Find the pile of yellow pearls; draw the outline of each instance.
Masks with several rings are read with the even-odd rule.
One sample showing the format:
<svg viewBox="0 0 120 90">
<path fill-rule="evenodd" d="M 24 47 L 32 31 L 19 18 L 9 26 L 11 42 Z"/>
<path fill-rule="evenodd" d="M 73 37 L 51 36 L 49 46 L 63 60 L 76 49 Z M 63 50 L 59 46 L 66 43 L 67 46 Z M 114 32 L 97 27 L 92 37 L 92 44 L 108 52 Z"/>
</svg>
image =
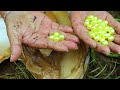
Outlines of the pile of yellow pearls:
<svg viewBox="0 0 120 90">
<path fill-rule="evenodd" d="M 54 33 L 53 34 L 49 36 L 49 39 L 55 42 L 58 42 L 64 40 L 65 37 L 63 37 L 65 36 L 57 32 L 56 32 Z"/>
<path fill-rule="evenodd" d="M 110 41 L 111 43 L 114 39 L 114 37 L 115 31 L 112 27 L 108 26 L 108 21 L 104 20 L 104 21 L 100 19 L 99 18 L 92 15 L 89 15 L 85 20 L 84 24 L 89 31 L 89 36 L 94 40 L 97 42 L 101 43 L 102 45 L 107 46 Z"/>
</svg>

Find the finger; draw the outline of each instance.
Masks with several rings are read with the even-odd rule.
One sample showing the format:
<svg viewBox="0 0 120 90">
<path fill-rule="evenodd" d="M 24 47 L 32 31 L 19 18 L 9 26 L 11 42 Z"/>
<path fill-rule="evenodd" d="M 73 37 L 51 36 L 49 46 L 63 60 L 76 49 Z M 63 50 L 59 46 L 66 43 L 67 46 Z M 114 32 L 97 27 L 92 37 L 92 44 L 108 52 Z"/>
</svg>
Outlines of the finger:
<svg viewBox="0 0 120 90">
<path fill-rule="evenodd" d="M 67 47 L 68 46 L 66 46 L 62 43 L 59 42 L 57 43 L 51 40 L 49 40 L 48 43 L 48 48 L 55 49 L 53 50 L 59 51 L 63 51 L 68 52 L 69 51 Z"/>
<path fill-rule="evenodd" d="M 112 52 L 120 54 L 120 45 L 118 45 L 112 42 L 110 42 L 109 45 L 109 47 Z"/>
<path fill-rule="evenodd" d="M 92 39 L 89 37 L 87 28 L 84 26 L 80 24 L 72 27 L 76 28 L 75 29 L 76 34 L 78 35 L 81 40 L 82 40 L 88 45 L 92 48 L 96 48 L 96 42 Z"/>
<path fill-rule="evenodd" d="M 116 20 L 115 19 L 113 16 L 108 13 L 107 12 L 106 20 L 108 21 L 110 26 L 114 27 L 117 33 L 120 34 L 120 23 Z"/>
<path fill-rule="evenodd" d="M 38 32 L 39 34 L 44 35 L 47 37 L 50 31 L 52 22 L 47 16 L 45 16 L 41 24 L 40 25 Z"/>
<path fill-rule="evenodd" d="M 70 27 L 62 25 L 59 25 L 58 29 L 64 32 L 68 33 L 72 33 L 73 31 L 74 30 Z"/>
<path fill-rule="evenodd" d="M 92 14 L 103 20 L 106 20 L 106 18 L 108 14 L 106 11 L 95 11 L 91 12 L 94 13 Z"/>
<path fill-rule="evenodd" d="M 65 39 L 66 40 L 75 42 L 79 42 L 79 38 L 76 36 L 69 33 L 64 33 Z"/>
<path fill-rule="evenodd" d="M 73 32 L 73 29 L 72 28 L 67 26 L 61 25 L 55 22 L 52 22 L 52 29 L 56 29 L 60 30 L 64 32 L 71 33 Z"/>
<path fill-rule="evenodd" d="M 78 45 L 76 43 L 69 41 L 63 41 L 63 44 L 69 48 L 67 49 L 73 50 L 77 50 L 78 49 Z"/>
<path fill-rule="evenodd" d="M 55 44 L 54 48 L 55 46 L 55 48 L 60 50 L 61 47 L 65 46 L 69 49 L 67 50 L 77 50 L 78 48 L 77 44 L 73 42 L 69 41 L 64 41 L 66 40 L 62 41 L 61 41 Z M 62 50 L 62 49 L 61 48 L 61 50 Z"/>
<path fill-rule="evenodd" d="M 57 32 L 64 35 L 65 39 L 66 40 L 75 42 L 79 42 L 79 41 L 78 37 L 69 33 L 65 33 L 56 29 L 52 29 L 49 34 L 51 35 L 52 34 L 56 32 Z"/>
<path fill-rule="evenodd" d="M 96 51 L 97 51 L 106 55 L 109 55 L 110 51 L 110 50 L 108 46 L 104 46 L 98 43 L 97 44 Z"/>
<path fill-rule="evenodd" d="M 116 44 L 120 44 L 120 35 L 118 34 L 116 34 L 115 37 L 114 41 Z"/>
<path fill-rule="evenodd" d="M 12 29 L 8 29 L 8 36 L 10 41 L 11 47 L 11 56 L 10 61 L 13 62 L 19 59 L 20 56 L 22 51 L 21 39 L 22 37 L 18 35 L 19 34 L 15 31 L 17 30 Z"/>
<path fill-rule="evenodd" d="M 77 24 L 83 24 L 86 17 L 87 17 L 87 13 L 89 12 L 86 11 L 75 11 L 71 13 L 71 17 L 72 23 Z"/>
</svg>

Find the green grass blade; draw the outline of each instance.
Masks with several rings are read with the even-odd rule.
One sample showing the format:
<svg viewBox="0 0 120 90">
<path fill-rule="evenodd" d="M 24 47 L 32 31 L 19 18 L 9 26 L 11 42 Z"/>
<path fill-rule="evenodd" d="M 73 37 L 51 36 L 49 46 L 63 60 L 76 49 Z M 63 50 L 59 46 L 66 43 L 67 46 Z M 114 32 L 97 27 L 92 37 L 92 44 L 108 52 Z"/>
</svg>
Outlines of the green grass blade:
<svg viewBox="0 0 120 90">
<path fill-rule="evenodd" d="M 99 76 L 105 69 L 107 65 L 104 66 L 104 67 L 99 73 L 94 76 L 95 78 Z"/>
</svg>

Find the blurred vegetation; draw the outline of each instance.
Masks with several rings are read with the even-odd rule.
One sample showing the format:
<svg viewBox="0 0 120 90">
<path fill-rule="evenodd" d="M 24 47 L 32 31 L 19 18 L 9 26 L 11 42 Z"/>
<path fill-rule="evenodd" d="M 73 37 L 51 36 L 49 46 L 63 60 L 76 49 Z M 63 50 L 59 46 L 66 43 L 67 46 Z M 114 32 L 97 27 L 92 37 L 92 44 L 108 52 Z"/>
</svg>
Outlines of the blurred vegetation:
<svg viewBox="0 0 120 90">
<path fill-rule="evenodd" d="M 116 79 L 120 78 L 120 71 L 119 73 L 120 69 L 120 57 L 115 58 L 109 57 L 106 56 L 97 52 L 95 52 L 92 48 L 90 51 L 90 60 L 87 72 L 86 73 L 84 78 L 87 79 Z"/>
<path fill-rule="evenodd" d="M 5 61 L 1 64 L 0 65 L 0 79 L 34 79 L 34 78 L 31 74 L 26 68 L 22 62 L 20 61 L 19 61 L 12 63 L 9 62 L 9 59 Z"/>
</svg>

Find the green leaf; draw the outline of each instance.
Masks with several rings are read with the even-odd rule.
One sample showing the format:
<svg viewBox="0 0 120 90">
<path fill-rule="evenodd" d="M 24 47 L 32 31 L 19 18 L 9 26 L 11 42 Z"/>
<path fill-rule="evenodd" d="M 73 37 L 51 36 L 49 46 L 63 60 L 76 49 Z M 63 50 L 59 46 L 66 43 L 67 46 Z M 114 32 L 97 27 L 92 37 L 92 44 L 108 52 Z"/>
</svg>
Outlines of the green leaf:
<svg viewBox="0 0 120 90">
<path fill-rule="evenodd" d="M 112 52 L 107 56 L 112 57 L 119 57 L 120 55 L 120 54 L 117 54 Z"/>
</svg>

